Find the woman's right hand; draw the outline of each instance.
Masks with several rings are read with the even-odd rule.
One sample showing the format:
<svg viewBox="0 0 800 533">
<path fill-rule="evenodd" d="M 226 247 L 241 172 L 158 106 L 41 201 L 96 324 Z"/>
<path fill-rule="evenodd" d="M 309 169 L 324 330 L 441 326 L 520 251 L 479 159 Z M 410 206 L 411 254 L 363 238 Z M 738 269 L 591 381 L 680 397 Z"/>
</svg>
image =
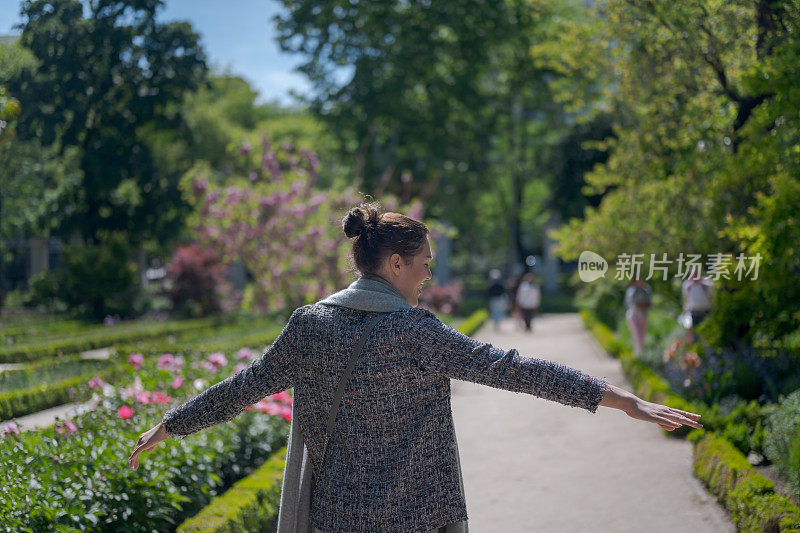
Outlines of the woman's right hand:
<svg viewBox="0 0 800 533">
<path fill-rule="evenodd" d="M 633 418 L 658 424 L 660 426 L 667 431 L 671 431 L 685 425 L 695 428 L 702 428 L 703 426 L 699 422 L 700 414 L 688 412 L 644 400 L 640 398 L 636 397 L 625 411 L 627 415 Z"/>
<path fill-rule="evenodd" d="M 169 435 L 166 431 L 165 427 L 163 423 L 160 423 L 141 435 L 129 459 L 129 466 L 133 469 L 137 469 L 139 465 L 138 456 L 144 451 L 150 452 L 161 442 L 167 439 Z"/>
</svg>

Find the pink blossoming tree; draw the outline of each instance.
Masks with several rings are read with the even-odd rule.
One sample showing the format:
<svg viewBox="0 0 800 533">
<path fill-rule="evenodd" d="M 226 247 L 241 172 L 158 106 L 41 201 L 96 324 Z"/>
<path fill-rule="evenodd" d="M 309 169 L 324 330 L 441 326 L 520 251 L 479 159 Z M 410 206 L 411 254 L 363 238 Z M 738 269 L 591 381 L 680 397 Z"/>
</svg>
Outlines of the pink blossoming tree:
<svg viewBox="0 0 800 533">
<path fill-rule="evenodd" d="M 295 307 L 315 301 L 349 284 L 349 241 L 341 230 L 340 221 L 349 208 L 365 199 L 352 188 L 320 190 L 316 185 L 319 161 L 314 151 L 296 148 L 291 142 L 275 146 L 263 137 L 259 149 L 248 143 L 242 144 L 232 171 L 223 175 L 207 166 L 196 167 L 185 176 L 182 186 L 195 208 L 192 223 L 200 245 L 218 253 L 224 264 L 240 261 L 254 279 L 253 302 L 261 313 Z M 398 211 L 421 221 L 423 217 L 423 203 L 415 200 L 403 205 L 393 196 L 378 197 L 387 211 Z M 433 226 L 432 237 L 438 232 Z"/>
<path fill-rule="evenodd" d="M 208 167 L 194 168 L 185 178 L 183 189 L 191 192 L 190 199 L 195 205 L 194 227 L 201 244 L 218 252 L 225 263 L 239 260 L 255 280 L 254 299 L 257 310 L 264 312 L 299 306 L 316 300 L 347 284 L 347 240 L 339 226 L 339 221 L 348 207 L 358 202 L 354 189 L 321 191 L 315 187 L 319 162 L 313 152 L 304 149 L 298 150 L 289 142 L 275 148 L 264 138 L 259 151 L 247 144 L 240 150 L 234 174 L 221 179 Z"/>
</svg>

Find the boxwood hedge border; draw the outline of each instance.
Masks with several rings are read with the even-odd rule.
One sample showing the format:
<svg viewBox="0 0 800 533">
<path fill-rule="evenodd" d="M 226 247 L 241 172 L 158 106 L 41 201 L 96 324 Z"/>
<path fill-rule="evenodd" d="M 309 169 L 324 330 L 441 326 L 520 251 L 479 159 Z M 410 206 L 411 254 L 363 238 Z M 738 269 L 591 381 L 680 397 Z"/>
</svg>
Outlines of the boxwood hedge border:
<svg viewBox="0 0 800 533">
<path fill-rule="evenodd" d="M 800 532 L 800 509 L 789 500 L 777 492 L 773 482 L 757 472 L 738 449 L 726 439 L 703 429 L 692 429 L 685 426 L 672 432 L 662 431 L 671 436 L 686 435 L 693 446 L 693 471 L 728 512 L 738 531 L 743 532 Z M 629 348 L 617 339 L 611 330 L 585 309 L 580 314 L 586 327 L 609 354 L 619 359 L 626 377 L 633 386 L 636 394 L 646 400 L 660 403 L 679 409 L 703 413 L 705 406 L 696 402 L 690 402 L 674 393 L 666 382 L 642 362 L 634 358 Z"/>
</svg>

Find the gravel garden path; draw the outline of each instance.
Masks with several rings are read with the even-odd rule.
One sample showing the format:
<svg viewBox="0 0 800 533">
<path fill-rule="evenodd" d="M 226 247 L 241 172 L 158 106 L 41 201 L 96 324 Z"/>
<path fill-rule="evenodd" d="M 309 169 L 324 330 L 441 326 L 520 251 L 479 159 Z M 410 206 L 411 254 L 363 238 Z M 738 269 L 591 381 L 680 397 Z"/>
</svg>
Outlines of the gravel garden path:
<svg viewBox="0 0 800 533">
<path fill-rule="evenodd" d="M 692 474 L 692 443 L 664 435 L 659 426 L 633 419 L 618 410 L 602 407 L 594 414 L 535 397 L 452 380 L 452 406 L 463 471 L 470 530 L 478 533 L 587 531 L 600 532 L 731 532 L 736 530 L 725 511 Z M 517 348 L 522 355 L 556 361 L 632 391 L 617 360 L 605 353 L 575 314 L 548 314 L 535 318 L 533 333 L 524 333 L 510 320 L 503 321 L 499 333 L 488 323 L 474 337 L 504 349 Z"/>
</svg>

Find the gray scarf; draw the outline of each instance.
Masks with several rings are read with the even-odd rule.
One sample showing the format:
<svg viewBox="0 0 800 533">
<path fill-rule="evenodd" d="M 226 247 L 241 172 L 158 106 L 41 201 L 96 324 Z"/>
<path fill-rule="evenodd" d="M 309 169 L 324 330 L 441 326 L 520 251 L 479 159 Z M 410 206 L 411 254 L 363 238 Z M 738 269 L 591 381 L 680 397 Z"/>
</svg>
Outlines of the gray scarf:
<svg viewBox="0 0 800 533">
<path fill-rule="evenodd" d="M 375 312 L 392 312 L 412 308 L 395 287 L 382 278 L 375 276 L 365 276 L 355 281 L 347 288 L 333 294 L 322 300 L 317 304 L 346 307 L 359 310 Z"/>
<path fill-rule="evenodd" d="M 292 416 L 282 487 L 277 533 L 313 533 L 317 531 L 310 520 L 311 496 L 310 484 L 312 471 L 302 432 Z M 365 311 L 386 313 L 405 310 L 412 308 L 395 287 L 385 280 L 376 276 L 366 276 L 358 279 L 347 288 L 337 292 L 318 302 L 317 305 L 324 305 L 344 307 Z M 467 527 L 465 522 L 447 525 L 447 533 L 466 533 Z M 463 495 L 463 484 L 459 462 L 459 476 L 461 483 L 461 490 Z M 458 456 L 456 444 L 456 458 Z"/>
</svg>

